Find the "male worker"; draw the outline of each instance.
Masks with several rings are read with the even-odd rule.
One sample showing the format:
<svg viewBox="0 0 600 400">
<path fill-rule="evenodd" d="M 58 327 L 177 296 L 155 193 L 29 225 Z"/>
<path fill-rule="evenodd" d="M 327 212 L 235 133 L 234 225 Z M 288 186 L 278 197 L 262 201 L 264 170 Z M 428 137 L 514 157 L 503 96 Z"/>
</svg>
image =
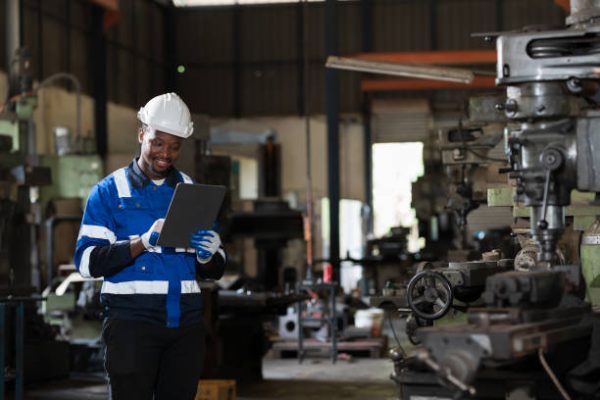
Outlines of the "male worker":
<svg viewBox="0 0 600 400">
<path fill-rule="evenodd" d="M 226 257 L 218 232 L 201 230 L 192 236 L 188 250 L 156 246 L 170 200 L 178 183 L 193 181 L 173 166 L 185 139 L 192 134 L 193 128 L 188 107 L 174 92 L 152 98 L 139 112 L 138 140 L 141 145 L 140 157 L 100 181 L 91 191 L 85 210 L 76 248 L 75 264 L 83 277 L 104 277 L 100 297 L 106 314 L 102 334 L 106 345 L 105 366 L 108 373 L 111 398 L 117 400 L 194 400 L 204 354 L 204 332 L 202 324 L 202 304 L 200 290 L 196 278 L 219 279 L 223 274 Z"/>
</svg>

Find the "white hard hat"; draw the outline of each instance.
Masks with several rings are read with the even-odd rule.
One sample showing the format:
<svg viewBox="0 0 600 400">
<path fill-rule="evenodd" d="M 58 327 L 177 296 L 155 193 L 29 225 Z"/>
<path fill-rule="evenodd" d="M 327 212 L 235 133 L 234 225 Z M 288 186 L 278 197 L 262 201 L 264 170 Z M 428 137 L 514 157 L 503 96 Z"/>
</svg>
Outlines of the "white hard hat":
<svg viewBox="0 0 600 400">
<path fill-rule="evenodd" d="M 176 93 L 166 93 L 153 98 L 143 107 L 141 107 L 138 113 L 138 120 L 154 129 L 187 139 L 193 132 L 193 124 L 189 109 L 187 106 Z"/>
</svg>

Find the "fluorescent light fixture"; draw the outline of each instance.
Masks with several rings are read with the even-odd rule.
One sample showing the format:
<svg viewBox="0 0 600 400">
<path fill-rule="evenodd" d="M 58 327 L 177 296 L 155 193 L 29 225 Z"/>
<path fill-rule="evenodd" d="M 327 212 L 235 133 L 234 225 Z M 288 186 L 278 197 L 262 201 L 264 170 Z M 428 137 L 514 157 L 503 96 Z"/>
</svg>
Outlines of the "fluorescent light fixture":
<svg viewBox="0 0 600 400">
<path fill-rule="evenodd" d="M 339 69 L 378 74 L 417 78 L 438 80 L 456 82 L 468 84 L 472 82 L 474 78 L 473 72 L 463 69 L 436 66 L 422 65 L 410 65 L 388 62 L 370 61 L 352 58 L 348 58 L 333 56 L 329 56 L 326 63 L 327 68 Z"/>
<path fill-rule="evenodd" d="M 209 6 L 226 5 L 246 5 L 265 4 L 288 3 L 297 3 L 301 0 L 173 0 L 173 4 L 177 7 Z M 324 1 L 322 0 L 307 0 L 311 2 L 318 1 Z"/>
</svg>

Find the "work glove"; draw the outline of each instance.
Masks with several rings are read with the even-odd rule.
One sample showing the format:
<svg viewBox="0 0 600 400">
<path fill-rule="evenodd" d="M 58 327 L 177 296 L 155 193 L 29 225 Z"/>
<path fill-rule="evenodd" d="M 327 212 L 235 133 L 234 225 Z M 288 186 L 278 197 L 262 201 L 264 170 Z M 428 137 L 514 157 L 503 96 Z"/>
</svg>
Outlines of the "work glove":
<svg viewBox="0 0 600 400">
<path fill-rule="evenodd" d="M 144 247 L 147 251 L 154 251 L 157 247 L 156 245 L 162 229 L 164 221 L 164 219 L 157 219 L 153 224 L 148 231 L 141 235 L 141 240 Z"/>
<path fill-rule="evenodd" d="M 197 260 L 201 263 L 207 263 L 219 249 L 222 243 L 219 234 L 213 230 L 199 230 L 195 233 L 194 233 L 190 242 L 190 246 L 196 250 Z"/>
</svg>

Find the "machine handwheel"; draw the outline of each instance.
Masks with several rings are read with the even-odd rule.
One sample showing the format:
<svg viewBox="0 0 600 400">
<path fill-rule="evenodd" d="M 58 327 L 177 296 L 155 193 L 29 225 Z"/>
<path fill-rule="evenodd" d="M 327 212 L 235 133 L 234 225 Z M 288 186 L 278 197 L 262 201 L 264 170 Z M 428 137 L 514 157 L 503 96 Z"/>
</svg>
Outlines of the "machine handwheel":
<svg viewBox="0 0 600 400">
<path fill-rule="evenodd" d="M 410 281 L 407 288 L 407 301 L 410 308 L 417 316 L 427 320 L 435 320 L 444 316 L 451 306 L 453 301 L 452 288 L 448 280 L 442 274 L 432 271 L 422 271 L 414 276 Z"/>
</svg>

